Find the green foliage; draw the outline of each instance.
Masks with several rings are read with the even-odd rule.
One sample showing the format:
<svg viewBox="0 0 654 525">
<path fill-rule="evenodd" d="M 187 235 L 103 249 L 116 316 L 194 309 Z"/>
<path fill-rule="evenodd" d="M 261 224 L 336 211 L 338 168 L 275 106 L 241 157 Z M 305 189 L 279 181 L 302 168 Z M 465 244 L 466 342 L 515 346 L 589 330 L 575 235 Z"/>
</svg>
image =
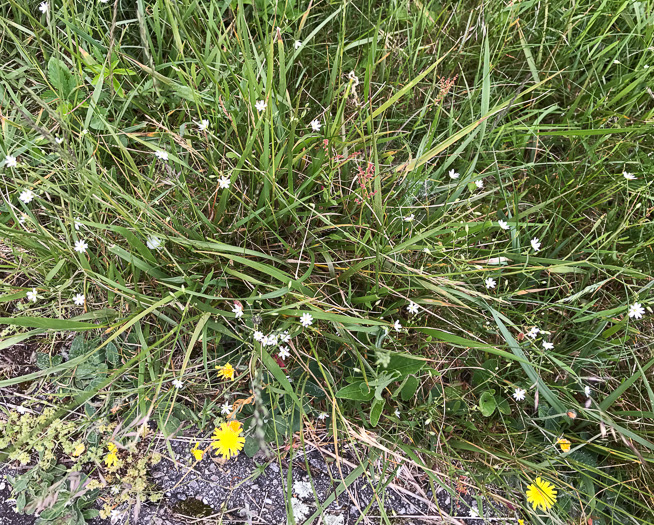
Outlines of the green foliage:
<svg viewBox="0 0 654 525">
<path fill-rule="evenodd" d="M 527 515 L 524 487 L 539 474 L 553 480 L 562 494 L 549 522 L 654 523 L 651 511 L 654 395 L 651 384 L 653 197 L 654 150 L 651 82 L 654 12 L 647 2 L 384 2 L 315 3 L 252 1 L 141 0 L 131 3 L 52 5 L 44 17 L 17 1 L 1 4 L 0 105 L 4 108 L 0 140 L 0 231 L 3 241 L 2 350 L 33 346 L 38 369 L 0 377 L 0 387 L 28 384 L 58 396 L 57 412 L 6 432 L 4 448 L 33 441 L 37 433 L 69 415 L 137 427 L 147 415 L 167 437 L 193 425 L 208 435 L 216 424 L 233 417 L 245 424 L 247 454 L 301 437 L 306 426 L 353 441 L 366 428 L 371 458 L 376 442 L 400 452 L 434 484 L 465 477 L 483 493 L 494 484 Z M 51 473 L 31 489 L 30 498 L 44 497 L 55 482 L 72 499 L 69 474 Z M 237 369 L 235 381 L 218 377 L 215 367 L 229 363 Z M 106 445 L 108 435 L 88 432 L 88 449 Z M 38 463 L 45 474 L 58 463 L 45 455 Z M 77 333 L 66 359 L 62 334 Z M 555 444 L 564 435 L 574 450 L 562 454 Z M 635 302 L 645 308 L 642 320 L 628 314 Z M 523 403 L 512 398 L 516 387 L 527 391 Z M 74 250 L 80 239 L 89 243 L 85 253 Z M 36 195 L 28 203 L 19 197 L 27 189 Z M 73 304 L 75 294 L 84 294 L 84 306 Z"/>
</svg>

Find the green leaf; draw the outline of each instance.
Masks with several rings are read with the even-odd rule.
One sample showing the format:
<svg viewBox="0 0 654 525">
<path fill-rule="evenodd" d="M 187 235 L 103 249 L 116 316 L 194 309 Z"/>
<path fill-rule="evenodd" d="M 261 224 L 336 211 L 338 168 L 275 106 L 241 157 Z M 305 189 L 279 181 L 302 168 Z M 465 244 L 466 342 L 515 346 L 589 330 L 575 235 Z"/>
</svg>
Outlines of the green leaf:
<svg viewBox="0 0 654 525">
<path fill-rule="evenodd" d="M 416 392 L 419 385 L 418 379 L 414 376 L 409 376 L 403 387 L 401 391 L 401 400 L 406 401 L 412 399 Z"/>
<path fill-rule="evenodd" d="M 336 393 L 336 397 L 342 399 L 346 399 L 358 401 L 370 401 L 374 396 L 374 391 L 367 386 L 365 382 L 361 381 L 345 386 Z"/>
<path fill-rule="evenodd" d="M 48 63 L 48 79 L 57 92 L 63 99 L 67 99 L 76 86 L 75 80 L 65 63 L 59 59 L 53 56 L 50 59 Z"/>
<path fill-rule="evenodd" d="M 376 427 L 378 423 L 385 404 L 384 400 L 375 399 L 372 405 L 370 416 L 370 422 L 373 427 Z"/>
<path fill-rule="evenodd" d="M 393 354 L 387 367 L 387 370 L 399 372 L 399 379 L 402 379 L 408 375 L 415 374 L 425 366 L 426 361 L 412 356 L 408 354 Z"/>
<path fill-rule="evenodd" d="M 259 440 L 251 436 L 246 437 L 243 450 L 246 455 L 251 458 L 260 450 Z"/>
<path fill-rule="evenodd" d="M 490 417 L 494 412 L 497 407 L 496 401 L 492 390 L 490 391 L 486 391 L 482 394 L 480 398 L 479 405 L 482 415 L 486 417 Z"/>
</svg>

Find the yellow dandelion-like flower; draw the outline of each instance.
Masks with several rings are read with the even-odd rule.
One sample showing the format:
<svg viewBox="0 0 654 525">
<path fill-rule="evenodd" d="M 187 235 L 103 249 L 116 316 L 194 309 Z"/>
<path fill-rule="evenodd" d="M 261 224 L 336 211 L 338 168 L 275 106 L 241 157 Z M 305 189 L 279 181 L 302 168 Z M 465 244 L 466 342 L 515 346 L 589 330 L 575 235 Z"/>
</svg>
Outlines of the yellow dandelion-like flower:
<svg viewBox="0 0 654 525">
<path fill-rule="evenodd" d="M 218 369 L 218 376 L 227 379 L 234 380 L 235 373 L 235 369 L 233 368 L 231 364 L 228 363 L 224 366 L 216 366 L 216 369 Z"/>
<path fill-rule="evenodd" d="M 117 446 L 113 443 L 109 443 L 107 446 L 109 452 L 105 458 L 105 463 L 107 467 L 111 467 L 112 466 L 118 462 L 117 451 Z"/>
<path fill-rule="evenodd" d="M 531 504 L 534 510 L 536 510 L 540 507 L 544 511 L 546 511 L 553 507 L 557 499 L 557 491 L 552 483 L 544 480 L 540 477 L 537 477 L 534 483 L 529 485 L 526 492 L 527 502 Z"/>
<path fill-rule="evenodd" d="M 84 443 L 79 443 L 77 444 L 72 453 L 73 458 L 74 457 L 78 457 L 85 451 L 85 447 Z"/>
<path fill-rule="evenodd" d="M 237 421 L 233 421 L 229 423 L 222 423 L 219 428 L 216 428 L 212 437 L 212 447 L 216 450 L 218 454 L 222 455 L 224 459 L 228 459 L 239 454 L 237 453 L 243 449 L 245 438 L 241 435 L 242 429 L 242 425 Z"/>
<path fill-rule="evenodd" d="M 557 443 L 560 447 L 563 452 L 567 452 L 570 451 L 571 447 L 571 442 L 568 440 L 564 438 L 558 438 Z"/>
<path fill-rule="evenodd" d="M 199 442 L 196 443 L 196 444 L 191 450 L 192 455 L 195 457 L 196 461 L 201 461 L 204 455 L 205 451 L 199 449 Z"/>
</svg>

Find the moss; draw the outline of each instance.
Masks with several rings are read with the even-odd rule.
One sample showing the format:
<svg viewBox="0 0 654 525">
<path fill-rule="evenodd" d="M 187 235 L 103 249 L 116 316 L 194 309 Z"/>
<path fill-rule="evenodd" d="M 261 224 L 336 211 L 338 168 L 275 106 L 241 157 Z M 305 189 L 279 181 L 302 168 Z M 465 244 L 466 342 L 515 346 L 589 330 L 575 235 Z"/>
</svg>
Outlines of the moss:
<svg viewBox="0 0 654 525">
<path fill-rule="evenodd" d="M 212 507 L 204 503 L 200 500 L 196 498 L 188 498 L 185 500 L 180 502 L 172 508 L 174 512 L 185 515 L 195 517 L 206 517 L 211 516 L 215 512 Z"/>
</svg>

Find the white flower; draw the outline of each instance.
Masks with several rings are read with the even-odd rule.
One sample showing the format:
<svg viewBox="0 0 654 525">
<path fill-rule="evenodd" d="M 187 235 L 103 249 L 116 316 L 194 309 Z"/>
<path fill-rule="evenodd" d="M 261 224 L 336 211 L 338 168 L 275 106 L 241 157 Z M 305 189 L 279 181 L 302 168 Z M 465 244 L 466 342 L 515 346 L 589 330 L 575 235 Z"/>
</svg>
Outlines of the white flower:
<svg viewBox="0 0 654 525">
<path fill-rule="evenodd" d="M 146 245 L 149 249 L 154 250 L 152 249 L 157 249 L 161 246 L 162 242 L 160 238 L 150 235 L 146 241 Z"/>
<path fill-rule="evenodd" d="M 235 315 L 235 318 L 238 319 L 243 316 L 243 308 L 241 304 L 239 304 L 235 303 L 234 308 L 233 306 L 232 311 Z"/>
<path fill-rule="evenodd" d="M 540 331 L 540 329 L 536 327 L 532 327 L 526 335 L 529 337 L 533 339 L 537 337 L 537 336 Z"/>
<path fill-rule="evenodd" d="M 32 291 L 28 291 L 26 295 L 26 296 L 29 301 L 36 302 L 38 298 L 37 292 L 36 288 L 33 288 Z"/>
<path fill-rule="evenodd" d="M 290 349 L 286 346 L 281 346 L 278 354 L 281 359 L 284 360 L 288 357 L 290 356 Z"/>
<path fill-rule="evenodd" d="M 525 390 L 520 388 L 516 388 L 514 392 L 513 396 L 516 401 L 523 401 L 525 398 L 526 391 Z"/>
<path fill-rule="evenodd" d="M 39 9 L 42 13 L 46 13 L 47 12 L 49 7 L 49 3 L 47 2 L 43 2 L 39 5 Z"/>
<path fill-rule="evenodd" d="M 645 313 L 645 309 L 642 307 L 640 303 L 637 302 L 635 303 L 629 307 L 628 315 L 630 318 L 641 319 L 644 313 Z"/>
<path fill-rule="evenodd" d="M 164 151 L 160 150 L 162 151 L 156 151 L 155 154 L 156 157 L 162 160 L 167 161 L 169 157 L 168 154 L 168 152 Z"/>
<path fill-rule="evenodd" d="M 19 224 L 22 225 L 24 224 L 27 218 L 27 215 L 23 213 L 21 213 L 21 215 L 18 220 Z"/>
<path fill-rule="evenodd" d="M 410 215 L 405 217 L 402 219 L 406 222 L 413 222 L 415 218 L 415 215 L 413 214 Z"/>
<path fill-rule="evenodd" d="M 255 331 L 253 335 L 255 341 L 261 342 L 265 336 L 264 335 L 263 333 L 259 331 Z"/>
<path fill-rule="evenodd" d="M 302 43 L 300 40 L 296 40 L 294 43 L 294 49 L 296 50 L 300 48 L 303 44 Z"/>
<path fill-rule="evenodd" d="M 60 137 L 56 137 L 55 140 L 56 143 L 59 144 L 63 143 L 64 139 Z"/>
<path fill-rule="evenodd" d="M 633 174 L 625 171 L 623 173 L 623 177 L 628 180 L 635 180 L 636 178 Z"/>
<path fill-rule="evenodd" d="M 491 277 L 490 277 L 485 280 L 485 285 L 487 289 L 493 289 L 495 288 L 497 283 L 496 280 Z"/>
<path fill-rule="evenodd" d="M 82 294 L 79 293 L 75 295 L 73 299 L 75 305 L 79 306 L 83 306 L 85 302 L 85 296 Z"/>
<path fill-rule="evenodd" d="M 177 389 L 181 389 L 183 386 L 183 382 L 180 380 L 176 379 L 172 381 L 172 385 Z"/>
<path fill-rule="evenodd" d="M 264 340 L 262 340 L 262 344 L 265 346 L 276 346 L 278 343 L 278 338 L 275 334 L 271 334 L 269 335 L 264 337 Z"/>
<path fill-rule="evenodd" d="M 280 342 L 287 343 L 290 341 L 291 337 L 287 329 L 280 335 L 280 339 L 282 341 Z"/>
<path fill-rule="evenodd" d="M 318 419 L 322 421 L 329 417 L 328 413 L 322 412 L 317 416 Z"/>
<path fill-rule="evenodd" d="M 23 406 L 18 406 L 17 405 L 16 410 L 18 413 L 23 414 L 27 413 L 27 408 Z"/>
<path fill-rule="evenodd" d="M 587 398 L 591 396 L 591 390 L 590 386 L 585 386 L 584 388 L 584 392 Z"/>
<path fill-rule="evenodd" d="M 540 240 L 538 238 L 534 238 L 530 241 L 531 243 L 531 245 L 535 252 L 539 251 L 541 244 Z"/>
<path fill-rule="evenodd" d="M 398 418 L 400 418 L 401 414 L 400 410 L 396 408 L 394 412 L 394 415 Z"/>
<path fill-rule="evenodd" d="M 80 219 L 79 217 L 74 219 L 74 227 L 76 231 L 78 231 L 82 225 L 81 221 L 80 223 Z"/>
<path fill-rule="evenodd" d="M 19 200 L 20 200 L 26 204 L 30 202 L 34 199 L 35 195 L 34 194 L 31 190 L 27 189 L 20 193 Z"/>
<path fill-rule="evenodd" d="M 394 329 L 399 332 L 402 328 L 402 326 L 399 320 L 396 320 L 394 323 Z"/>
<path fill-rule="evenodd" d="M 475 180 L 475 184 L 478 189 L 482 189 L 484 186 L 483 180 L 477 180 L 476 182 Z"/>
<path fill-rule="evenodd" d="M 322 125 L 320 121 L 318 119 L 314 119 L 310 124 L 314 132 L 319 132 Z"/>
<path fill-rule="evenodd" d="M 417 304 L 413 302 L 410 302 L 408 306 L 407 304 L 407 311 L 411 314 L 417 314 L 419 310 L 419 308 Z"/>
<path fill-rule="evenodd" d="M 17 165 L 17 160 L 15 156 L 7 155 L 6 154 L 5 163 L 5 167 L 16 167 Z"/>
<path fill-rule="evenodd" d="M 550 350 L 554 348 L 554 344 L 550 342 L 544 341 L 543 344 L 543 348 L 547 350 Z"/>
<path fill-rule="evenodd" d="M 449 177 L 452 179 L 458 179 L 460 175 L 460 174 L 453 169 L 452 168 L 449 172 Z"/>
<path fill-rule="evenodd" d="M 209 121 L 205 119 L 198 124 L 198 128 L 200 131 L 204 131 L 208 129 L 209 125 Z"/>
<path fill-rule="evenodd" d="M 469 510 L 469 516 L 472 518 L 479 518 L 479 513 L 477 508 L 475 507 L 471 507 Z"/>
<path fill-rule="evenodd" d="M 506 221 L 502 220 L 498 220 L 498 224 L 503 230 L 507 230 L 510 228 L 508 223 Z"/>
<path fill-rule="evenodd" d="M 260 100 L 256 102 L 255 107 L 257 110 L 257 111 L 261 112 L 265 110 L 267 106 L 267 104 L 264 100 Z"/>
<path fill-rule="evenodd" d="M 228 189 L 230 186 L 230 182 L 231 184 L 230 178 L 225 176 L 221 176 L 218 182 L 219 182 L 219 188 L 222 189 Z"/>
<path fill-rule="evenodd" d="M 79 253 L 85 253 L 88 247 L 88 244 L 83 240 L 79 240 L 75 242 L 74 250 L 78 252 Z"/>
<path fill-rule="evenodd" d="M 229 414 L 232 410 L 232 405 L 228 402 L 226 401 L 221 407 L 221 414 Z"/>
<path fill-rule="evenodd" d="M 288 382 L 291 383 L 293 382 L 293 379 L 289 376 L 287 375 L 285 376 Z"/>
<path fill-rule="evenodd" d="M 620 64 L 620 61 L 618 59 L 614 59 L 613 62 L 613 64 Z"/>
<path fill-rule="evenodd" d="M 301 323 L 303 327 L 307 328 L 308 326 L 312 325 L 313 321 L 313 319 L 312 315 L 308 313 L 303 313 L 300 319 L 300 323 Z"/>
<path fill-rule="evenodd" d="M 89 130 L 85 128 L 81 131 L 81 135 L 87 135 L 89 132 Z"/>
</svg>

